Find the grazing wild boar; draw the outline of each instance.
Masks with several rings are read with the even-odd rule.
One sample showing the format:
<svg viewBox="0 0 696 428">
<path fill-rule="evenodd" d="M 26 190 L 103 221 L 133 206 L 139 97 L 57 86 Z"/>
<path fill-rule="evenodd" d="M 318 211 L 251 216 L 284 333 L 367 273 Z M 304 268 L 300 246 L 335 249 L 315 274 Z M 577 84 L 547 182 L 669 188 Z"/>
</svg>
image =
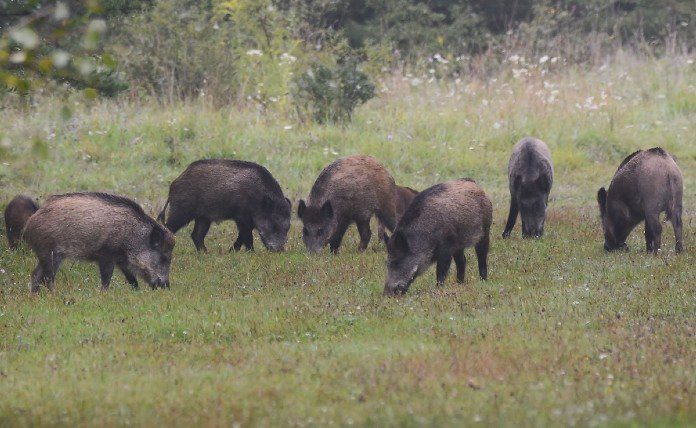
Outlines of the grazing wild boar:
<svg viewBox="0 0 696 428">
<path fill-rule="evenodd" d="M 489 249 L 489 234 L 492 221 L 492 203 L 485 193 L 473 180 L 465 178 L 450 181 L 433 186 L 418 194 L 404 213 L 387 245 L 388 256 L 387 265 L 387 274 L 384 291 L 385 296 L 405 293 L 415 278 L 425 272 L 432 263 L 436 263 L 436 280 L 438 285 L 444 284 L 452 259 L 454 259 L 457 271 L 457 282 L 464 282 L 466 262 L 463 249 L 474 245 L 478 262 L 479 275 L 483 280 L 487 279 L 487 257 Z"/>
<path fill-rule="evenodd" d="M 51 289 L 61 262 L 66 259 L 88 260 L 98 262 L 102 289 L 108 289 L 115 265 L 119 267 L 126 279 L 134 288 L 138 287 L 136 276 L 142 276 L 152 287 L 169 287 L 169 273 L 172 254 L 175 243 L 173 234 L 162 225 L 145 213 L 137 203 L 127 198 L 109 194 L 88 192 L 53 196 L 29 219 L 25 227 L 24 238 L 38 258 L 38 264 L 31 276 L 31 291 L 37 293 L 41 283 Z"/>
<path fill-rule="evenodd" d="M 418 193 L 418 191 L 408 187 L 396 185 L 396 222 L 398 222 L 408 206 Z M 384 224 L 380 221 L 378 224 L 378 237 L 380 241 L 387 242 L 389 238 L 386 233 Z"/>
<path fill-rule="evenodd" d="M 298 216 L 303 222 L 303 240 L 310 253 L 317 253 L 328 243 L 332 252 L 337 253 L 346 230 L 352 222 L 356 223 L 360 237 L 359 251 L 365 251 L 371 238 L 370 220 L 373 215 L 391 232 L 395 226 L 396 218 L 395 183 L 388 171 L 373 157 L 362 155 L 356 155 L 338 159 L 325 168 L 319 175 L 312 188 L 307 202 L 300 200 L 298 208 Z"/>
<path fill-rule="evenodd" d="M 511 199 L 508 219 L 502 237 L 508 238 L 514 226 L 519 212 L 522 224 L 522 237 L 541 237 L 543 233 L 549 195 L 553 182 L 553 166 L 549 150 L 545 143 L 535 138 L 527 137 L 518 142 L 514 147 L 508 166 L 509 187 Z"/>
<path fill-rule="evenodd" d="M 645 220 L 645 238 L 647 252 L 657 253 L 660 248 L 662 227 L 659 219 L 660 213 L 666 212 L 666 219 L 672 223 L 676 240 L 675 251 L 680 253 L 683 249 L 682 230 L 682 206 L 683 184 L 682 174 L 673 157 L 660 147 L 644 151 L 640 150 L 628 156 L 620 165 L 611 182 L 608 191 L 602 186 L 597 194 L 605 239 L 604 249 L 608 251 L 620 249 L 628 250 L 625 241 L 635 226 Z"/>
<path fill-rule="evenodd" d="M 38 209 L 37 204 L 29 197 L 22 195 L 18 195 L 10 201 L 5 210 L 4 214 L 7 236 L 9 243 L 10 249 L 17 249 L 20 243 L 23 229 L 27 221 Z"/>
<path fill-rule="evenodd" d="M 198 251 L 206 251 L 204 240 L 212 223 L 230 219 L 234 220 L 238 228 L 238 237 L 233 246 L 235 251 L 240 250 L 243 244 L 247 250 L 253 250 L 253 228 L 257 229 L 265 247 L 272 251 L 283 251 L 290 226 L 291 203 L 284 195 L 280 186 L 268 170 L 262 166 L 252 162 L 224 159 L 209 159 L 196 161 L 189 165 L 183 173 L 171 183 L 168 199 L 158 219 L 164 223 L 166 206 L 170 205 L 165 225 L 174 233 L 192 221 L 195 221 L 191 237 Z"/>
</svg>

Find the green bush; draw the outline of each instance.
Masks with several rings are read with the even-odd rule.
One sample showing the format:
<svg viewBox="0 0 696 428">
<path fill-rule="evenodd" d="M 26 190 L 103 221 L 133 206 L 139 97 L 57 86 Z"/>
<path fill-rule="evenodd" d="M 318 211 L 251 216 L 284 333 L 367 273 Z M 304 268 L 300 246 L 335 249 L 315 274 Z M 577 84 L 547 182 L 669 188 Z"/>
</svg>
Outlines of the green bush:
<svg viewBox="0 0 696 428">
<path fill-rule="evenodd" d="M 302 116 L 310 116 L 319 123 L 347 121 L 351 119 L 353 111 L 357 106 L 373 98 L 375 94 L 375 88 L 366 74 L 359 69 L 359 61 L 353 56 L 348 56 L 340 60 L 331 66 L 316 62 L 312 64 L 294 80 L 294 85 L 292 95 L 298 113 Z"/>
</svg>

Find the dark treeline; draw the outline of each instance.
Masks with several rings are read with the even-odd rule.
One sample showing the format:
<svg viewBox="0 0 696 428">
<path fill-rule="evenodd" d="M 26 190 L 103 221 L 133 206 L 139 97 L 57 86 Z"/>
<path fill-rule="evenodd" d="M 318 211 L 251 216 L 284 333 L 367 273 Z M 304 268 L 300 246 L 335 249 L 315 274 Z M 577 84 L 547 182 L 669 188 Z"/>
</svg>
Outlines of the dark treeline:
<svg viewBox="0 0 696 428">
<path fill-rule="evenodd" d="M 451 64 L 446 74 L 473 73 L 472 58 L 484 56 L 489 63 L 516 51 L 528 56 L 557 55 L 573 62 L 588 62 L 618 48 L 629 48 L 654 54 L 689 52 L 696 41 L 696 8 L 693 0 L 253 0 L 97 0 L 52 2 L 37 0 L 0 0 L 0 73 L 0 81 L 13 90 L 25 90 L 32 74 L 57 74 L 63 83 L 78 87 L 92 86 L 106 96 L 121 92 L 128 85 L 132 90 L 170 101 L 214 94 L 218 103 L 250 101 L 264 108 L 286 97 L 307 100 L 333 91 L 330 102 L 352 106 L 372 97 L 367 78 L 402 67 L 416 69 L 438 57 Z M 35 19 L 43 10 L 60 4 L 70 11 L 71 21 L 60 21 L 60 25 L 48 18 Z M 31 34 L 13 31 L 23 25 L 30 27 L 44 45 L 31 47 L 30 55 L 23 59 L 16 53 L 32 44 Z M 72 54 L 67 67 L 55 71 L 55 56 L 47 56 L 51 49 Z M 106 31 L 100 34 L 99 48 L 90 47 L 84 40 L 85 31 L 101 28 L 102 23 Z M 325 112 L 310 108 L 307 114 L 317 117 L 350 117 L 350 112 Z M 87 78 L 76 76 L 75 70 L 88 70 Z"/>
</svg>

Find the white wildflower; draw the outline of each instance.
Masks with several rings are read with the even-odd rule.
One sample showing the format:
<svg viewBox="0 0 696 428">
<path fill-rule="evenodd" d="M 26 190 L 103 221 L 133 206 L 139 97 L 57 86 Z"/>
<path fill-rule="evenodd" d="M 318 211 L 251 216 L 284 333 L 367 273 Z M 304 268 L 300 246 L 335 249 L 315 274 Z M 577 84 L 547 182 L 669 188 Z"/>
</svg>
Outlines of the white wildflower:
<svg viewBox="0 0 696 428">
<path fill-rule="evenodd" d="M 296 57 L 288 53 L 282 53 L 280 57 L 280 60 L 281 64 L 291 64 L 297 61 Z"/>
<path fill-rule="evenodd" d="M 253 49 L 249 50 L 245 53 L 249 56 L 257 56 L 259 57 L 263 55 L 263 52 L 260 50 L 256 49 Z"/>
<path fill-rule="evenodd" d="M 545 55 L 543 56 L 539 59 L 539 64 L 543 64 L 547 62 L 549 60 L 549 56 Z"/>
<path fill-rule="evenodd" d="M 520 58 L 518 55 L 513 55 L 509 57 L 508 60 L 513 63 L 516 64 L 519 62 Z"/>
</svg>

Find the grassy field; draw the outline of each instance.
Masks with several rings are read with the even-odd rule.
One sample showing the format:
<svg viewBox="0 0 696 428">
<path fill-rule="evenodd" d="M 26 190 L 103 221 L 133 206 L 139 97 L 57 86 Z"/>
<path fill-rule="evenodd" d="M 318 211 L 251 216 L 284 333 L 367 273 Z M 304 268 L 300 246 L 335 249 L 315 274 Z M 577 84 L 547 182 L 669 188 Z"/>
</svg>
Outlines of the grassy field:
<svg viewBox="0 0 696 428">
<path fill-rule="evenodd" d="M 307 256 L 301 241 L 299 222 L 294 218 L 287 252 L 270 254 L 257 242 L 257 252 L 227 254 L 237 232 L 230 222 L 212 227 L 207 243 L 210 253 L 198 256 L 185 228 L 178 236 L 169 291 L 134 291 L 116 274 L 110 291 L 100 293 L 96 265 L 65 262 L 52 292 L 30 297 L 27 284 L 36 259 L 28 250 L 11 253 L 2 235 L 0 245 L 0 425 L 208 425 L 243 426 L 382 425 L 623 426 L 646 425 L 686 426 L 696 424 L 696 139 L 696 66 L 691 58 L 642 59 L 619 55 L 600 69 L 583 70 L 554 61 L 520 70 L 519 64 L 487 80 L 429 81 L 427 76 L 398 76 L 381 82 L 380 97 L 360 109 L 350 126 L 301 125 L 277 110 L 262 112 L 249 108 L 214 110 L 201 103 L 167 107 L 108 102 L 87 105 L 69 100 L 75 116 L 63 122 L 56 99 L 27 112 L 4 109 L 0 141 L 6 156 L 0 168 L 0 207 L 18 192 L 39 197 L 76 190 L 106 190 L 133 197 L 154 215 L 165 202 L 169 182 L 196 158 L 225 156 L 255 161 L 268 167 L 294 202 L 307 194 L 320 169 L 339 156 L 363 152 L 380 158 L 400 183 L 421 189 L 450 178 L 473 176 L 494 200 L 494 220 L 488 282 L 480 282 L 471 262 L 463 287 L 451 275 L 444 287 L 435 287 L 434 269 L 414 283 L 406 297 L 383 298 L 386 251 L 375 239 L 366 254 L 357 253 L 357 234 L 352 227 L 339 255 Z M 605 254 L 595 198 L 596 189 L 608 184 L 621 159 L 633 151 L 660 145 L 675 155 L 684 174 L 685 253 L 675 256 L 672 226 L 665 225 L 660 256 L 645 255 L 642 225 L 629 237 L 630 253 Z M 519 224 L 510 240 L 500 239 L 508 206 L 506 166 L 512 144 L 527 134 L 547 141 L 557 169 L 544 239 L 536 241 L 521 240 Z"/>
</svg>

